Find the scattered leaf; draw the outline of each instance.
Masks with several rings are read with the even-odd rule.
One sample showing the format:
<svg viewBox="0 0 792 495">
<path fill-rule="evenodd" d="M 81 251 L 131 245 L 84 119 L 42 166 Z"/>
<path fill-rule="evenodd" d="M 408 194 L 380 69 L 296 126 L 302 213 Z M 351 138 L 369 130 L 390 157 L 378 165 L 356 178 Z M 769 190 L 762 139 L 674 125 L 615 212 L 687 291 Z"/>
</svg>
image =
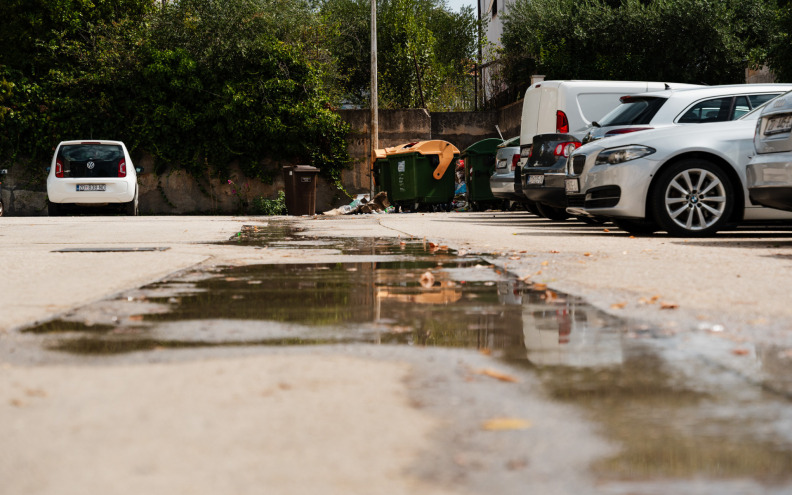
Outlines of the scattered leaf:
<svg viewBox="0 0 792 495">
<path fill-rule="evenodd" d="M 743 356 L 751 354 L 749 350 L 744 348 L 737 348 L 732 350 L 732 354 L 739 356 Z"/>
<path fill-rule="evenodd" d="M 557 250 L 550 250 L 552 251 L 548 251 L 552 254 L 558 254 L 561 252 Z"/>
<path fill-rule="evenodd" d="M 660 306 L 660 310 L 665 310 L 678 309 L 678 304 L 667 302 L 662 302 Z"/>
<path fill-rule="evenodd" d="M 419 282 L 422 287 L 426 288 L 430 288 L 434 285 L 435 281 L 435 277 L 431 272 L 427 271 L 421 275 Z"/>
<path fill-rule="evenodd" d="M 538 291 L 542 291 L 547 289 L 547 288 L 546 284 L 542 283 L 534 283 L 532 286 L 533 289 Z"/>
<path fill-rule="evenodd" d="M 617 302 L 619 303 L 614 303 L 610 305 L 611 309 L 623 309 L 626 307 L 627 303 L 628 302 Z"/>
<path fill-rule="evenodd" d="M 558 294 L 551 290 L 546 290 L 544 295 L 543 296 L 544 299 L 548 302 L 556 301 L 558 298 Z"/>
<path fill-rule="evenodd" d="M 144 318 L 144 316 L 142 315 L 130 315 L 128 318 L 129 321 L 142 321 Z"/>
<path fill-rule="evenodd" d="M 479 351 L 482 355 L 491 356 L 492 354 L 492 350 L 488 348 L 481 348 L 483 349 L 479 349 Z"/>
<path fill-rule="evenodd" d="M 518 418 L 495 418 L 484 422 L 482 426 L 484 430 L 491 431 L 518 430 L 522 430 L 530 428 L 532 426 L 530 421 Z"/>
<path fill-rule="evenodd" d="M 486 369 L 481 369 L 476 372 L 478 374 L 488 376 L 495 379 L 506 382 L 518 382 L 518 379 L 516 377 L 488 368 L 484 368 Z"/>
<path fill-rule="evenodd" d="M 606 228 L 602 230 L 604 231 L 602 232 L 606 232 L 606 233 L 610 232 L 610 230 Z"/>
<path fill-rule="evenodd" d="M 586 251 L 583 255 L 583 256 L 590 257 L 591 255 L 591 253 L 587 252 Z"/>
<path fill-rule="evenodd" d="M 508 258 L 511 260 L 518 260 L 522 259 L 518 256 L 512 256 Z"/>
<path fill-rule="evenodd" d="M 549 261 L 542 261 L 541 264 L 543 266 L 547 266 L 549 265 Z"/>
</svg>

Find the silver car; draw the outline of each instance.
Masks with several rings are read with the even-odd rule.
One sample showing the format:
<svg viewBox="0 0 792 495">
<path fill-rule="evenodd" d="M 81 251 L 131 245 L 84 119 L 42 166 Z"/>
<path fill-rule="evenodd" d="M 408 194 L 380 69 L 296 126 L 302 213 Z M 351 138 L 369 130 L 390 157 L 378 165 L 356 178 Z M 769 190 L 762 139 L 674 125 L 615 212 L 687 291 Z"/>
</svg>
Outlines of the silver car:
<svg viewBox="0 0 792 495">
<path fill-rule="evenodd" d="M 517 136 L 503 142 L 498 148 L 496 155 L 496 169 L 494 173 L 490 178 L 490 188 L 495 198 L 506 201 L 523 201 L 524 199 L 518 191 L 515 191 L 515 168 L 520 158 L 520 138 Z"/>
<path fill-rule="evenodd" d="M 760 106 L 771 99 L 792 89 L 791 84 L 738 84 L 686 89 L 676 89 L 625 96 L 620 99 L 621 104 L 615 108 L 600 120 L 591 124 L 588 131 L 582 140 L 583 144 L 599 139 L 639 131 L 654 129 L 665 126 L 708 123 L 735 120 L 751 110 Z"/>
<path fill-rule="evenodd" d="M 711 235 L 728 225 L 749 220 L 792 219 L 792 214 L 762 207 L 750 201 L 746 187 L 746 167 L 753 152 L 753 137 L 759 111 L 755 110 L 734 121 L 713 123 L 705 126 L 676 126 L 613 137 L 589 143 L 577 149 L 567 163 L 568 178 L 565 183 L 569 214 L 611 218 L 618 227 L 633 233 L 649 233 L 662 229 L 673 235 L 686 237 Z"/>
<path fill-rule="evenodd" d="M 757 123 L 754 141 L 756 154 L 751 159 L 747 169 L 748 190 L 752 201 L 762 205 L 783 210 L 792 211 L 792 93 L 788 93 L 763 109 Z"/>
</svg>

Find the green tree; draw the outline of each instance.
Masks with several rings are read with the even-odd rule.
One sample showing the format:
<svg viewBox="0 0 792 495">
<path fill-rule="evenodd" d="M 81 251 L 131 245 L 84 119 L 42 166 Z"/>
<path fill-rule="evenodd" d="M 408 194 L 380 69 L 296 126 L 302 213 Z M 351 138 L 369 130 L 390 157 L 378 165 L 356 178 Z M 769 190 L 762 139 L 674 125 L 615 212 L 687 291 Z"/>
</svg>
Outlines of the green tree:
<svg viewBox="0 0 792 495">
<path fill-rule="evenodd" d="M 458 12 L 451 12 L 442 0 L 380 0 L 377 4 L 377 23 L 378 73 L 380 105 L 387 108 L 411 108 L 425 106 L 431 109 L 451 109 L 454 105 L 449 103 L 454 95 L 464 90 L 466 85 L 472 87 L 469 76 L 476 49 L 476 21 L 471 7 L 466 7 Z M 366 0 L 323 0 L 319 8 L 325 23 L 331 33 L 330 49 L 338 64 L 339 81 L 343 99 L 351 103 L 366 105 L 369 98 L 370 72 L 370 2 Z"/>
<path fill-rule="evenodd" d="M 517 0 L 504 20 L 503 54 L 511 83 L 521 82 L 533 72 L 543 73 L 552 78 L 654 80 L 714 84 L 737 83 L 744 81 L 744 71 L 749 65 L 761 62 L 765 55 L 764 45 L 772 32 L 775 2 L 767 0 L 656 0 L 652 1 L 624 0 L 620 2 L 559 0 Z"/>
</svg>

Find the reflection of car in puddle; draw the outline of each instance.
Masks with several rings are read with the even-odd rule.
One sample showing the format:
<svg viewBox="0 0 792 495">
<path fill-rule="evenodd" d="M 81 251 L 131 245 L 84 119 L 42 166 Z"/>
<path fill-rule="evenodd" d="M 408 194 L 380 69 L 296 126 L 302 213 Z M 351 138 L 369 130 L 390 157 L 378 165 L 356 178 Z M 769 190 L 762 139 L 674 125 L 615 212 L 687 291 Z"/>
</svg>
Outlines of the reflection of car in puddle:
<svg viewBox="0 0 792 495">
<path fill-rule="evenodd" d="M 537 365 L 559 365 L 581 367 L 596 367 L 619 364 L 624 360 L 619 329 L 615 328 L 604 314 L 575 300 L 566 300 L 549 303 L 541 299 L 534 301 L 532 296 L 530 301 L 524 301 L 522 314 L 524 341 L 528 360 Z"/>
</svg>

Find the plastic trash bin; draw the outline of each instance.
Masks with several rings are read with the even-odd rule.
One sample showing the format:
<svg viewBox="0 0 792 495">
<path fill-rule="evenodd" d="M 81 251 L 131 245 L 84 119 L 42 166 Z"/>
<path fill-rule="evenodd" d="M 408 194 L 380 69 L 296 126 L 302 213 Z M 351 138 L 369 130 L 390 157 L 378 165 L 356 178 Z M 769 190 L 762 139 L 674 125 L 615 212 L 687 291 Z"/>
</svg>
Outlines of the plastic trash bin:
<svg viewBox="0 0 792 495">
<path fill-rule="evenodd" d="M 316 213 L 316 185 L 319 169 L 308 165 L 297 165 L 295 166 L 284 166 L 283 171 L 285 186 L 285 200 L 288 214 L 297 216 L 302 215 L 312 215 Z"/>
<path fill-rule="evenodd" d="M 496 157 L 498 146 L 503 143 L 503 139 L 489 138 L 477 142 L 470 146 L 462 152 L 461 157 L 464 161 L 464 173 L 467 190 L 466 199 L 471 209 L 485 209 L 497 201 L 491 190 L 490 183 L 490 178 L 496 169 Z"/>
<path fill-rule="evenodd" d="M 450 209 L 455 190 L 455 168 L 459 155 L 459 150 L 449 142 L 438 140 L 432 140 L 405 144 L 388 155 L 388 178 L 389 182 L 387 191 L 389 202 L 403 210 L 414 211 L 431 208 Z"/>
<path fill-rule="evenodd" d="M 372 173 L 374 181 L 375 190 L 375 194 L 382 191 L 386 191 L 387 192 L 390 187 L 390 180 L 389 163 L 387 157 L 394 152 L 401 148 L 401 146 L 378 149 L 373 150 L 375 154 L 372 161 Z"/>
</svg>

